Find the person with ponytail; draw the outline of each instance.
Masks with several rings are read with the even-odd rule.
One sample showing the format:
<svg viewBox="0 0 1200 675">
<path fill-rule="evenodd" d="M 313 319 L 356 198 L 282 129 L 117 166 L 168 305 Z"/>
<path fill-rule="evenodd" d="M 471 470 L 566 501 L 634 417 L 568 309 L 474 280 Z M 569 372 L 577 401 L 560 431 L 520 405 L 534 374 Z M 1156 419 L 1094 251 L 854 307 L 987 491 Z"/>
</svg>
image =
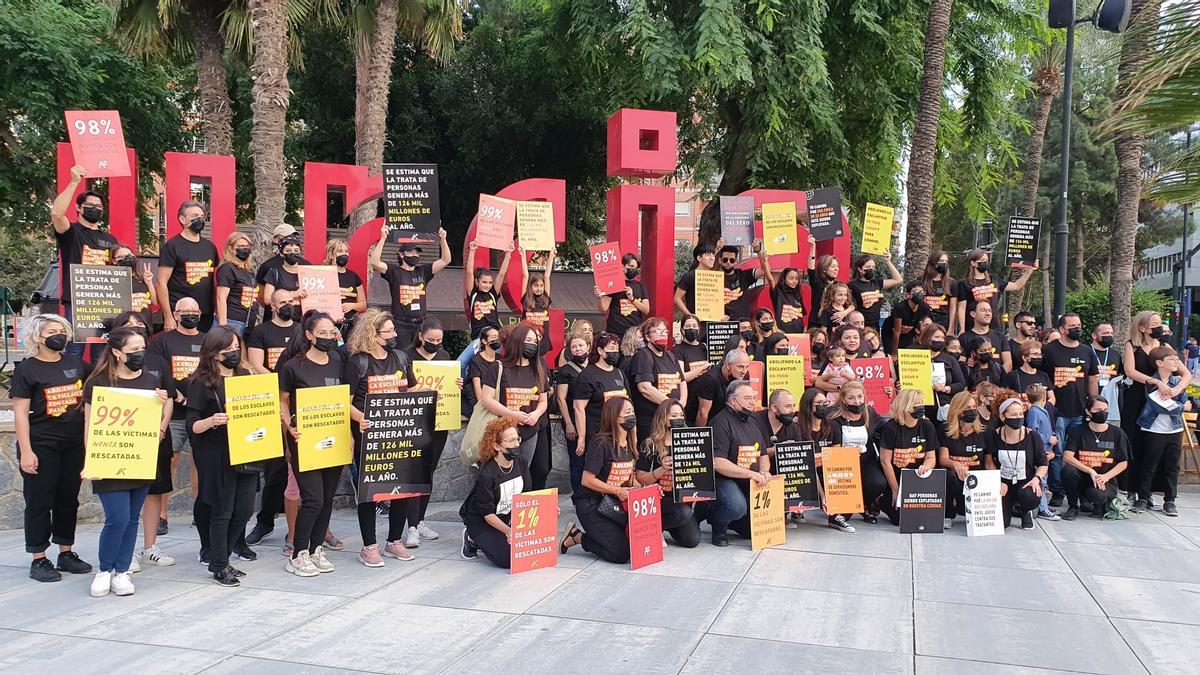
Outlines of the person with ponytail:
<svg viewBox="0 0 1200 675">
<path fill-rule="evenodd" d="M 530 468 L 533 489 L 541 489 L 550 471 L 550 459 L 548 451 L 539 457 L 538 433 L 546 422 L 545 417 L 548 406 L 548 379 L 544 361 L 539 355 L 539 335 L 529 323 L 522 322 L 509 333 L 503 345 L 498 375 L 482 381 L 480 404 L 487 410 L 495 415 L 516 420 L 521 441 L 519 455 Z"/>
<path fill-rule="evenodd" d="M 654 416 L 649 437 L 644 440 L 635 467 L 635 476 L 637 483 L 643 486 L 658 484 L 662 490 L 661 509 L 662 529 L 669 534 L 675 544 L 684 548 L 695 548 L 700 543 L 700 530 L 690 504 L 675 501 L 673 494 L 672 459 L 672 429 L 687 427 L 683 408 L 676 400 L 670 399 L 660 404 Z"/>
<path fill-rule="evenodd" d="M 511 519 L 514 496 L 525 491 L 531 485 L 528 467 L 519 456 L 518 449 L 521 443 L 516 421 L 510 418 L 502 417 L 493 420 L 486 426 L 479 445 L 479 470 L 475 478 L 474 487 L 460 507 L 459 514 L 464 524 L 461 554 L 464 559 L 476 559 L 480 550 L 495 565 L 504 569 L 511 568 Z"/>
<path fill-rule="evenodd" d="M 344 336 L 348 336 L 356 320 L 367 308 L 367 297 L 362 279 L 358 273 L 348 268 L 350 249 L 346 239 L 330 238 L 326 246 L 325 265 L 335 267 L 337 271 L 341 310 L 344 318 L 341 323 L 341 329 Z"/>
<path fill-rule="evenodd" d="M 941 431 L 938 453 L 938 466 L 947 470 L 947 484 L 945 508 L 945 518 L 949 526 L 957 516 L 966 516 L 963 488 L 969 471 L 995 469 L 993 457 L 986 452 L 985 437 L 986 430 L 979 416 L 975 397 L 970 391 L 960 391 L 951 399 L 945 424 Z"/>
<path fill-rule="evenodd" d="M 551 295 L 551 279 L 555 258 L 555 248 L 546 253 L 544 272 L 530 272 L 527 258 L 524 251 L 518 247 L 517 251 L 521 265 L 523 295 L 521 299 L 521 319 L 532 324 L 541 336 L 538 354 L 547 354 L 551 348 L 548 328 L 549 310 L 553 302 Z"/>
<path fill-rule="evenodd" d="M 861 515 L 864 521 L 872 524 L 877 523 L 882 499 L 886 493 L 888 486 L 879 461 L 878 440 L 883 421 L 867 400 L 865 385 L 858 380 L 845 383 L 841 389 L 838 405 L 830 422 L 840 429 L 842 447 L 858 447 L 860 455 L 861 483 L 866 511 Z"/>
<path fill-rule="evenodd" d="M 624 525 L 602 510 L 604 496 L 615 498 L 623 510 L 627 509 L 630 489 L 637 487 L 634 477 L 634 467 L 638 457 L 636 419 L 633 405 L 626 397 L 615 397 L 604 404 L 600 432 L 590 440 L 584 459 L 584 470 L 581 490 L 573 498 L 577 517 L 584 530 L 580 530 L 574 522 L 569 523 L 560 542 L 560 553 L 564 554 L 576 545 L 606 561 L 619 564 L 628 563 L 630 556 L 629 541 Z"/>
<path fill-rule="evenodd" d="M 483 352 L 488 343 L 484 339 L 483 332 L 489 328 L 499 331 L 500 325 L 498 314 L 500 299 L 499 289 L 503 288 L 513 251 L 512 243 L 505 251 L 498 272 L 493 275 L 489 265 L 476 267 L 476 259 L 478 247 L 478 242 L 473 240 L 468 243 L 468 252 L 463 269 L 466 313 L 469 323 L 469 341 L 467 347 L 457 356 L 464 379 L 470 380 L 467 371 L 474 355 Z M 498 357 L 498 353 L 492 353 L 493 360 Z"/>
<path fill-rule="evenodd" d="M 571 410 L 577 435 L 576 441 L 567 444 L 571 485 L 577 491 L 582 482 L 583 460 L 588 440 L 599 432 L 603 405 L 611 398 L 618 396 L 630 397 L 629 384 L 624 374 L 617 366 L 620 359 L 620 338 L 614 334 L 603 332 L 597 336 L 591 351 L 589 363 L 577 377 L 572 392 Z"/>
<path fill-rule="evenodd" d="M 801 293 L 801 272 L 798 268 L 788 267 L 778 274 L 777 280 L 772 277 L 767 277 L 774 314 L 777 320 L 777 326 L 782 332 L 796 334 L 804 332 L 808 315 L 808 310 Z"/>
<path fill-rule="evenodd" d="M 948 331 L 955 332 L 953 321 L 957 319 L 957 298 L 955 294 L 955 283 L 949 274 L 949 255 L 944 251 L 937 251 L 928 258 L 927 264 L 919 283 L 923 293 L 924 304 L 928 307 L 932 320 Z"/>
<path fill-rule="evenodd" d="M 1017 280 L 995 282 L 990 273 L 989 261 L 990 255 L 988 251 L 976 248 L 967 255 L 968 271 L 966 277 L 958 281 L 955 296 L 957 300 L 955 327 L 964 333 L 968 328 L 967 313 L 974 310 L 976 303 L 985 302 L 997 307 L 1005 292 L 1018 292 L 1023 289 L 1034 272 L 1038 269 L 1040 261 L 1035 261 L 1034 266 L 1024 268 Z M 986 326 L 991 327 L 992 318 L 989 312 Z"/>
<path fill-rule="evenodd" d="M 903 283 L 903 277 L 892 262 L 890 251 L 881 256 L 888 269 L 888 278 L 880 274 L 873 256 L 869 254 L 862 254 L 854 258 L 851 267 L 851 279 L 848 283 L 853 302 L 863 314 L 866 326 L 878 330 L 881 326 L 881 313 L 884 292 Z"/>
</svg>

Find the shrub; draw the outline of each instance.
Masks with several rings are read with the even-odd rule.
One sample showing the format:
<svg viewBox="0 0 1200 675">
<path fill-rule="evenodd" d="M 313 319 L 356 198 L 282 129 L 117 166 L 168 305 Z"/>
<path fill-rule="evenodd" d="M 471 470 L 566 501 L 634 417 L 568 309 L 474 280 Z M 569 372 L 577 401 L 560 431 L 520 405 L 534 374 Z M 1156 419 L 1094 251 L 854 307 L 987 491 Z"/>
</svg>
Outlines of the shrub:
<svg viewBox="0 0 1200 675">
<path fill-rule="evenodd" d="M 1067 311 L 1072 311 L 1080 315 L 1085 333 L 1090 333 L 1098 323 L 1111 322 L 1110 295 L 1109 281 L 1101 276 L 1093 276 L 1083 288 L 1067 292 L 1065 302 Z M 1164 315 L 1164 320 L 1171 303 L 1170 298 L 1160 292 L 1138 288 L 1134 286 L 1131 303 L 1131 315 L 1143 310 L 1151 310 Z"/>
</svg>

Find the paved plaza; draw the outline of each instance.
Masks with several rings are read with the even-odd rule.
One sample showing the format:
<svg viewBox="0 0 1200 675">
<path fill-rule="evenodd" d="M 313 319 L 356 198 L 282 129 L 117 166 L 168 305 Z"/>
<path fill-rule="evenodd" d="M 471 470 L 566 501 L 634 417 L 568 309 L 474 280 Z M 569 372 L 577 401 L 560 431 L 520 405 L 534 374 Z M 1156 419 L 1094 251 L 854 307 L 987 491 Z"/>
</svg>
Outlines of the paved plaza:
<svg viewBox="0 0 1200 675">
<path fill-rule="evenodd" d="M 664 562 L 634 573 L 573 548 L 555 568 L 511 576 L 482 560 L 461 560 L 457 504 L 432 504 L 431 522 L 443 538 L 420 544 L 417 560 L 369 570 L 356 561 L 359 539 L 353 510 L 335 511 L 333 530 L 346 541 L 346 551 L 329 554 L 338 571 L 307 580 L 286 574 L 280 548 L 283 524 L 258 547 L 259 561 L 234 563 L 248 574 L 239 590 L 217 587 L 196 561 L 197 537 L 186 517 L 177 517 L 160 546 L 180 561 L 173 567 L 149 567 L 135 576 L 136 596 L 90 598 L 90 574 L 47 585 L 30 582 L 21 531 L 0 532 L 0 665 L 8 672 L 88 673 L 316 673 L 348 671 L 411 673 L 588 673 L 845 672 L 990 673 L 1069 671 L 1104 673 L 1195 673 L 1200 659 L 1200 492 L 1183 494 L 1178 519 L 1151 512 L 1120 522 L 1046 522 L 999 537 L 967 539 L 962 522 L 943 535 L 899 535 L 893 527 L 853 521 L 859 532 L 850 536 L 824 527 L 819 515 L 789 534 L 786 545 L 756 553 L 735 536 L 726 550 L 703 543 L 695 551 L 667 547 Z M 99 524 L 80 526 L 78 552 L 94 564 Z M 564 497 L 560 527 L 571 517 L 569 499 Z"/>
</svg>

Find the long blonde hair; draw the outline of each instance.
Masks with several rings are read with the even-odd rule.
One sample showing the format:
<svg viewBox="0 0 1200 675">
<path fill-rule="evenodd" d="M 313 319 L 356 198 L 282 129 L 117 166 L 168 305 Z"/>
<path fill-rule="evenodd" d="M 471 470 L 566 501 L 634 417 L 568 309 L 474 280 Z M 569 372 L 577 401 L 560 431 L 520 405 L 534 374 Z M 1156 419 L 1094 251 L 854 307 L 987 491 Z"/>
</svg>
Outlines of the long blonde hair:
<svg viewBox="0 0 1200 675">
<path fill-rule="evenodd" d="M 226 238 L 222 253 L 222 262 L 227 263 L 246 270 L 251 270 L 251 259 L 243 261 L 236 257 L 237 242 L 240 240 L 245 240 L 247 246 L 253 248 L 253 243 L 249 236 L 239 231 L 234 231 Z"/>
<path fill-rule="evenodd" d="M 961 436 L 961 422 L 960 418 L 963 412 L 968 409 L 975 409 L 977 405 L 973 394 L 969 391 L 961 391 L 952 398 L 948 409 L 946 425 L 946 435 L 950 438 L 958 440 Z M 978 417 L 970 426 L 975 434 L 983 431 L 983 425 Z"/>
<path fill-rule="evenodd" d="M 1154 316 L 1159 316 L 1159 313 L 1149 310 L 1143 310 L 1134 315 L 1131 321 L 1130 328 L 1129 341 L 1136 347 L 1143 347 L 1150 343 L 1143 341 L 1143 334 L 1140 329 L 1146 327 Z"/>
<path fill-rule="evenodd" d="M 644 442 L 643 451 L 648 454 L 653 453 L 662 461 L 670 451 L 671 445 L 671 430 L 669 416 L 673 407 L 682 407 L 677 399 L 668 399 L 660 403 L 653 416 L 650 433 Z"/>
<path fill-rule="evenodd" d="M 923 396 L 921 392 L 915 389 L 901 389 L 892 404 L 891 409 L 892 418 L 902 425 L 906 426 L 915 421 L 911 414 L 911 410 L 917 405 L 923 404 Z"/>
<path fill-rule="evenodd" d="M 374 340 L 378 335 L 382 327 L 386 322 L 393 321 L 393 317 L 389 312 L 369 307 L 359 318 L 352 329 L 346 343 L 349 353 L 369 353 L 376 346 Z"/>
</svg>

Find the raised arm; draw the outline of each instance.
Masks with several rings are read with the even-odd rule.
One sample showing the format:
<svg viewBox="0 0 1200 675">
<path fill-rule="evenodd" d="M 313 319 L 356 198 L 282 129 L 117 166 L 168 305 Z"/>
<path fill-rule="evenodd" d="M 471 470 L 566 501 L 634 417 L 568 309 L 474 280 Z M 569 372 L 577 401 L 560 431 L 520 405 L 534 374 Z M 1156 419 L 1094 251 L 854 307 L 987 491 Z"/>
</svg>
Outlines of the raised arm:
<svg viewBox="0 0 1200 675">
<path fill-rule="evenodd" d="M 80 165 L 76 165 L 71 168 L 71 177 L 67 185 L 53 200 L 50 216 L 55 233 L 64 234 L 70 229 L 70 223 L 66 216 L 66 212 L 70 207 L 71 199 L 79 184 L 87 175 L 86 169 Z"/>
<path fill-rule="evenodd" d="M 476 255 L 478 244 L 473 240 L 468 243 L 468 250 L 463 268 L 464 275 L 463 284 L 463 293 L 465 297 L 470 295 L 474 288 L 474 275 Z"/>
<path fill-rule="evenodd" d="M 890 278 L 883 281 L 883 289 L 885 290 L 899 286 L 903 283 L 903 278 L 900 272 L 893 263 L 890 250 L 883 255 L 885 265 L 889 268 Z"/>
<path fill-rule="evenodd" d="M 494 285 L 498 292 L 503 287 L 510 264 L 514 248 L 511 242 L 504 254 L 499 269 L 496 276 Z"/>
<path fill-rule="evenodd" d="M 1009 292 L 1018 292 L 1024 288 L 1034 272 L 1039 268 L 1040 260 L 1037 260 L 1032 267 L 1025 268 L 1017 280 L 1008 283 L 1005 290 Z"/>
<path fill-rule="evenodd" d="M 439 273 L 449 265 L 452 259 L 451 252 L 448 243 L 446 230 L 439 228 L 438 232 L 440 244 L 440 257 L 432 263 L 432 270 L 434 274 Z"/>
<path fill-rule="evenodd" d="M 382 261 L 382 251 L 386 242 L 391 228 L 385 223 L 381 228 L 380 240 L 369 250 L 369 266 L 378 273 L 383 274 L 387 272 L 388 264 Z"/>
<path fill-rule="evenodd" d="M 548 253 L 544 276 L 545 292 L 546 296 L 552 298 L 551 289 L 551 275 L 554 267 L 555 259 L 555 250 L 551 249 Z"/>
</svg>

